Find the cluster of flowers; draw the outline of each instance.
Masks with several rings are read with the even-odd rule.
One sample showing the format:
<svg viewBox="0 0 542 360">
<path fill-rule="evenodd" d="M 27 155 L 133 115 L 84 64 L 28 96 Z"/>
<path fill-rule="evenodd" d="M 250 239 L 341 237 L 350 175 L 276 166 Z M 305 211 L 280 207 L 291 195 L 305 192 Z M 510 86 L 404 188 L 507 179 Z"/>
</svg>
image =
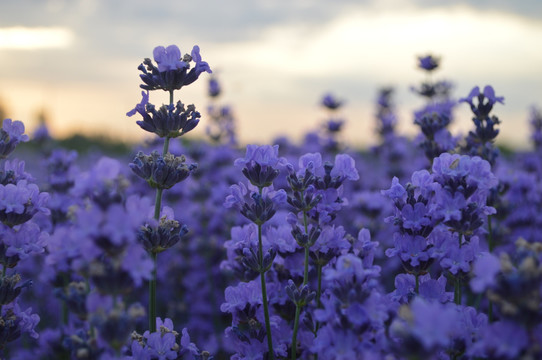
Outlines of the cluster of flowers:
<svg viewBox="0 0 542 360">
<path fill-rule="evenodd" d="M 381 89 L 376 100 L 376 135 L 380 143 L 367 151 L 349 149 L 342 144 L 341 132 L 346 122 L 338 115 L 343 102 L 328 94 L 320 102 L 330 115 L 321 128 L 307 134 L 300 146 L 283 137 L 272 145 L 237 147 L 232 109 L 216 103 L 222 90 L 215 73 L 209 82 L 209 141 L 187 140 L 185 135 L 197 126 L 202 115 L 193 106 L 174 101 L 175 92 L 198 80 L 201 73 L 212 71 L 196 46 L 185 56 L 174 45 L 154 49 L 154 61 L 146 58 L 140 66 L 143 98 L 127 116 L 138 115 L 137 125 L 157 137 L 133 149 L 131 156 L 107 157 L 100 154 L 82 154 L 55 147 L 53 141 L 40 129 L 40 155 L 20 145 L 17 152 L 32 162 L 35 179 L 24 171 L 24 163 L 6 159 L 0 175 L 1 264 L 3 271 L 0 281 L 0 352 L 9 359 L 237 359 L 534 359 L 542 357 L 542 243 L 539 233 L 542 223 L 542 123 L 540 111 L 531 111 L 534 151 L 501 156 L 494 144 L 500 121 L 492 112 L 495 105 L 504 102 L 490 86 L 474 88 L 467 97 L 454 102 L 451 82 L 432 79 L 441 59 L 431 56 L 419 57 L 419 65 L 428 78 L 413 90 L 428 101 L 413 115 L 421 133 L 414 141 L 396 133 L 397 117 L 393 103 L 393 88 Z M 18 143 L 28 141 L 22 123 L 6 119 L 0 132 L 0 158 L 5 159 Z M 473 128 L 464 139 L 448 131 L 456 105 L 466 103 L 473 112 Z M 170 103 L 157 107 L 150 103 L 152 91 L 168 91 Z"/>
</svg>

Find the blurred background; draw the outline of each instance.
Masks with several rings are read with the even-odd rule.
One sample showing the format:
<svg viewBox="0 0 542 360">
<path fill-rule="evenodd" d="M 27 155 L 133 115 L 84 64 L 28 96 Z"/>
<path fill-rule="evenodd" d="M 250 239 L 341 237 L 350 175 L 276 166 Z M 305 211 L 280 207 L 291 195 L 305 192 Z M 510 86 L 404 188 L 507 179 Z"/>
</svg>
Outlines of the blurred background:
<svg viewBox="0 0 542 360">
<path fill-rule="evenodd" d="M 500 142 L 515 147 L 527 147 L 529 106 L 542 104 L 542 2 L 535 0 L 511 1 L 499 0 L 443 1 L 415 0 L 396 1 L 322 0 L 234 0 L 166 1 L 116 0 L 1 0 L 0 5 L 0 116 L 24 121 L 30 134 L 38 125 L 39 118 L 46 118 L 52 136 L 65 137 L 75 134 L 100 135 L 128 142 L 140 141 L 147 135 L 125 114 L 141 100 L 138 66 L 145 57 L 151 57 L 154 46 L 176 44 L 185 53 L 189 53 L 193 45 L 199 45 L 203 59 L 208 62 L 222 85 L 221 101 L 233 106 L 241 143 L 267 143 L 280 134 L 299 140 L 304 132 L 317 128 L 327 115 L 319 104 L 324 93 L 331 93 L 345 102 L 341 115 L 345 120 L 346 140 L 355 147 L 373 145 L 375 102 L 378 88 L 394 86 L 401 133 L 414 134 L 412 111 L 423 103 L 409 88 L 426 79 L 416 67 L 417 57 L 431 53 L 441 57 L 441 67 L 434 75 L 434 80 L 445 79 L 454 83 L 453 98 L 465 97 L 474 86 L 493 85 L 497 95 L 505 97 L 505 106 L 497 104 L 493 112 L 502 120 Z M 197 82 L 175 94 L 186 104 L 194 103 L 202 113 L 204 123 L 209 75 L 204 73 Z M 452 131 L 466 133 L 472 126 L 468 106 L 463 104 L 457 107 Z M 152 93 L 151 102 L 158 105 L 168 100 Z M 204 136 L 204 126 L 200 126 L 190 136 Z"/>
</svg>

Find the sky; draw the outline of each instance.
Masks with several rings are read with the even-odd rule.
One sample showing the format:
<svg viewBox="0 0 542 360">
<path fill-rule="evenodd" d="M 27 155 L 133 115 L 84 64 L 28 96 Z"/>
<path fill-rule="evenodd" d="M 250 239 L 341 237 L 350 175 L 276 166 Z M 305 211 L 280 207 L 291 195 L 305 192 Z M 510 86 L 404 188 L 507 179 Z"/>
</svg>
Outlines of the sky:
<svg viewBox="0 0 542 360">
<path fill-rule="evenodd" d="M 241 141 L 245 143 L 270 143 L 275 136 L 286 135 L 299 140 L 304 132 L 320 127 L 327 115 L 319 103 L 324 94 L 330 93 L 345 101 L 340 116 L 346 120 L 344 140 L 356 147 L 375 144 L 375 99 L 379 88 L 392 85 L 400 121 L 399 132 L 414 135 L 413 112 L 424 103 L 409 89 L 426 78 L 416 67 L 417 57 L 431 53 L 441 57 L 441 67 L 434 75 L 434 80 L 449 80 L 454 84 L 453 97 L 458 99 L 467 95 L 474 86 L 493 85 L 497 95 L 505 97 L 505 105 L 496 105 L 494 112 L 502 121 L 499 142 L 527 148 L 529 109 L 533 105 L 542 107 L 542 2 L 535 0 L 514 1 L 498 0 L 459 1 L 401 0 L 334 0 L 231 0 L 169 1 L 115 0 L 2 0 L 0 4 L 0 102 L 8 117 L 23 121 L 30 133 L 37 126 L 36 113 L 46 112 L 52 135 L 62 137 L 75 133 L 103 134 L 126 141 L 139 141 L 148 135 L 125 115 L 141 98 L 138 66 L 145 57 L 151 57 L 154 46 L 176 44 L 184 54 L 199 44 L 203 59 L 209 63 L 224 90 L 218 102 L 233 107 Z M 186 104 L 194 103 L 203 114 L 200 126 L 189 136 L 204 137 L 208 76 L 204 73 L 197 82 L 176 93 L 176 99 Z M 459 104 L 452 127 L 453 133 L 466 133 L 472 126 L 468 105 Z M 165 94 L 153 92 L 150 101 L 158 105 L 167 101 Z"/>
</svg>

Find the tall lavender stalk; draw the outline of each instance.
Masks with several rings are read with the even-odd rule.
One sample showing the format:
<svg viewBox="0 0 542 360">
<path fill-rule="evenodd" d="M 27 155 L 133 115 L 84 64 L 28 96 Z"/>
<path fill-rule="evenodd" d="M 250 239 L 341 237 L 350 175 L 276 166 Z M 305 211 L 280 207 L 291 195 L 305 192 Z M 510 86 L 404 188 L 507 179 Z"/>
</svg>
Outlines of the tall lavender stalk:
<svg viewBox="0 0 542 360">
<path fill-rule="evenodd" d="M 287 160 L 278 157 L 278 145 L 273 146 L 263 145 L 265 146 L 247 145 L 246 157 L 235 160 L 235 165 L 242 168 L 243 174 L 249 181 L 250 196 L 252 200 L 246 201 L 247 189 L 244 184 L 232 186 L 232 194 L 226 198 L 225 206 L 238 208 L 243 216 L 256 225 L 258 230 L 257 239 L 257 249 L 249 248 L 244 248 L 242 263 L 246 269 L 260 276 L 261 289 L 265 326 L 265 331 L 268 347 L 268 359 L 275 359 L 267 294 L 266 274 L 273 264 L 277 252 L 274 246 L 264 249 L 262 234 L 263 225 L 269 221 L 275 214 L 277 204 L 281 204 L 286 197 L 284 190 L 274 191 L 272 186 L 274 181 L 280 173 L 279 166 L 284 166 Z"/>
<path fill-rule="evenodd" d="M 154 220 L 143 226 L 138 236 L 154 263 L 151 279 L 149 283 L 149 330 L 156 333 L 156 276 L 157 254 L 175 245 L 188 230 L 185 225 L 161 215 L 163 191 L 186 179 L 198 164 L 187 164 L 184 156 L 177 157 L 168 152 L 170 139 L 179 137 L 194 129 L 199 122 L 200 114 L 193 105 L 186 106 L 179 101 L 174 104 L 174 91 L 179 89 L 196 81 L 202 72 L 212 73 L 209 65 L 201 59 L 198 46 L 194 46 L 190 55 L 186 54 L 182 57 L 178 47 L 172 44 L 166 48 L 159 46 L 154 49 L 153 53 L 156 67 L 150 59 L 146 58 L 138 68 L 142 73 L 140 77 L 144 84 L 139 86 L 147 92 L 142 92 L 143 99 L 134 109 L 127 113 L 128 117 L 138 113 L 144 118 L 136 123 L 144 130 L 155 134 L 164 140 L 162 154 L 155 151 L 148 155 L 139 152 L 130 166 L 137 175 L 145 180 L 151 187 L 156 189 Z M 162 105 L 158 110 L 149 101 L 149 91 L 162 90 L 169 92 L 169 105 Z M 189 66 L 191 62 L 195 63 L 193 67 Z"/>
<path fill-rule="evenodd" d="M 39 191 L 38 186 L 32 182 L 31 176 L 24 171 L 24 163 L 4 161 L 20 142 L 28 141 L 28 136 L 23 133 L 25 129 L 22 122 L 5 119 L 0 130 L 0 161 L 4 162 L 0 174 L 0 264 L 2 268 L 0 279 L 0 350 L 5 355 L 6 344 L 20 337 L 22 333 L 27 333 L 34 338 L 39 338 L 34 328 L 41 319 L 37 314 L 31 314 L 31 308 L 23 311 L 18 304 L 19 296 L 24 289 L 32 285 L 32 280 L 27 280 L 20 284 L 22 277 L 15 269 L 20 262 L 38 253 L 43 253 L 46 242 L 46 235 L 32 219 L 39 212 L 49 215 L 51 211 L 45 206 L 50 195 Z"/>
</svg>

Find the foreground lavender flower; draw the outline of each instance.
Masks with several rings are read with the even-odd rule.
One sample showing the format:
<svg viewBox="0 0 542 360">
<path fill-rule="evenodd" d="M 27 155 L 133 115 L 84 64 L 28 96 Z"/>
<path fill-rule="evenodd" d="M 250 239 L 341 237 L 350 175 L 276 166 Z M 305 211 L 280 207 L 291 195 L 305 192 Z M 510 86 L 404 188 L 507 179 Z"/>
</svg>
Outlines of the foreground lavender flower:
<svg viewBox="0 0 542 360">
<path fill-rule="evenodd" d="M 190 105 L 186 106 L 179 101 L 174 107 L 173 104 L 167 105 L 162 105 L 157 111 L 155 106 L 149 103 L 149 96 L 148 92 L 142 92 L 142 99 L 141 103 L 137 104 L 135 108 L 126 114 L 131 117 L 137 113 L 143 117 L 143 120 L 135 122 L 144 130 L 153 133 L 161 137 L 176 138 L 192 130 L 198 125 L 201 115 L 196 110 L 194 105 Z"/>
<path fill-rule="evenodd" d="M 183 156 L 177 157 L 169 153 L 163 156 L 159 155 L 155 150 L 150 156 L 139 152 L 136 156 L 133 163 L 129 164 L 130 168 L 140 177 L 146 181 L 152 188 L 159 189 L 169 189 L 178 183 L 184 180 L 197 168 L 197 164 L 186 164 L 186 158 Z"/>
<path fill-rule="evenodd" d="M 146 58 L 138 68 L 143 74 L 140 75 L 141 80 L 145 83 L 139 86 L 145 90 L 157 90 L 161 89 L 170 92 L 181 89 L 183 86 L 190 85 L 198 79 L 201 73 L 206 72 L 211 73 L 211 70 L 207 62 L 203 61 L 200 54 L 200 50 L 198 46 L 194 46 L 190 55 L 186 54 L 181 58 L 181 52 L 176 45 L 171 45 L 166 48 L 159 46 L 154 49 L 153 53 L 154 59 L 158 66 L 155 66 L 149 58 Z M 194 67 L 189 66 L 194 61 Z"/>
<path fill-rule="evenodd" d="M 159 46 L 154 49 L 153 53 L 157 66 L 148 58 L 139 66 L 139 70 L 143 73 L 140 77 L 144 84 L 139 86 L 148 92 L 142 92 L 143 100 L 126 115 L 131 116 L 138 112 L 144 119 L 137 122 L 144 130 L 155 134 L 164 139 L 163 147 L 161 155 L 155 152 L 149 156 L 139 153 L 130 166 L 135 173 L 147 181 L 152 188 L 156 188 L 154 219 L 157 223 L 160 218 L 163 191 L 186 179 L 195 168 L 196 164 L 186 165 L 184 157 L 176 157 L 168 153 L 170 139 L 181 136 L 198 126 L 200 115 L 192 104 L 186 108 L 179 100 L 174 107 L 174 91 L 191 84 L 198 79 L 202 72 L 212 72 L 208 64 L 202 60 L 199 47 L 194 46 L 190 55 L 186 54 L 181 58 L 181 53 L 178 47 L 173 44 L 166 48 Z M 173 223 L 167 223 L 155 231 L 149 228 L 140 233 L 140 237 L 154 264 L 152 275 L 149 285 L 149 329 L 151 333 L 156 333 L 156 270 L 158 253 L 174 245 L 178 240 L 177 236 L 169 237 L 166 233 L 171 231 Z M 169 105 L 164 105 L 157 111 L 153 105 L 149 103 L 149 91 L 160 90 L 169 91 Z M 191 62 L 195 63 L 193 68 L 189 67 Z M 156 235 L 163 235 L 161 239 L 157 239 Z M 185 233 L 187 228 L 182 228 Z"/>
<path fill-rule="evenodd" d="M 172 320 L 167 317 L 163 322 L 161 318 L 156 318 L 156 328 L 160 331 L 151 333 L 147 330 L 142 336 L 136 332 L 132 333 L 131 356 L 124 358 L 127 360 L 141 360 L 164 359 L 170 359 L 189 358 L 201 360 L 212 360 L 215 358 L 206 351 L 200 351 L 192 341 L 185 327 L 180 334 L 174 330 L 174 326 Z"/>
<path fill-rule="evenodd" d="M 10 119 L 5 119 L 2 123 L 2 129 L 0 129 L 0 159 L 5 159 L 9 154 L 13 152 L 16 146 L 21 142 L 25 142 L 29 139 L 28 135 L 24 134 L 25 129 L 24 124 L 20 121 L 13 121 Z"/>
<path fill-rule="evenodd" d="M 257 226 L 257 249 L 249 248 L 243 248 L 243 265 L 254 273 L 259 273 L 261 293 L 265 326 L 265 334 L 267 338 L 267 351 L 269 359 L 274 359 L 277 349 L 273 347 L 273 339 L 271 328 L 271 323 L 268 305 L 267 288 L 265 275 L 270 269 L 277 252 L 273 246 L 264 253 L 262 226 L 270 220 L 276 213 L 276 204 L 285 200 L 285 194 L 283 190 L 276 192 L 272 191 L 272 184 L 279 174 L 278 166 L 284 164 L 286 160 L 278 157 L 278 146 L 265 146 L 248 145 L 245 157 L 236 159 L 234 164 L 238 167 L 243 166 L 242 173 L 256 189 L 251 194 L 252 201 L 248 202 L 244 199 L 248 189 L 242 183 L 238 186 L 234 185 L 231 189 L 232 194 L 227 197 L 224 206 L 229 207 L 236 207 L 240 209 L 241 214 Z"/>
<path fill-rule="evenodd" d="M 43 253 L 46 245 L 48 236 L 32 218 L 38 213 L 49 215 L 50 211 L 46 204 L 49 197 L 48 193 L 41 192 L 30 174 L 24 172 L 24 162 L 14 161 L 10 163 L 6 161 L 0 173 L 0 231 L 0 263 L 2 267 L 2 272 L 0 276 L 0 350 L 4 351 L 8 343 L 17 340 L 23 333 L 27 333 L 33 338 L 38 338 L 38 333 L 34 330 L 41 318 L 36 314 L 32 314 L 32 307 L 22 311 L 19 304 L 21 292 L 32 285 L 32 280 L 25 280 L 21 284 L 20 263 L 36 254 Z M 24 126 L 22 122 L 5 119 L 0 132 L 0 160 L 5 159 L 15 148 L 20 142 L 28 141 L 28 136 L 24 134 Z"/>
</svg>

